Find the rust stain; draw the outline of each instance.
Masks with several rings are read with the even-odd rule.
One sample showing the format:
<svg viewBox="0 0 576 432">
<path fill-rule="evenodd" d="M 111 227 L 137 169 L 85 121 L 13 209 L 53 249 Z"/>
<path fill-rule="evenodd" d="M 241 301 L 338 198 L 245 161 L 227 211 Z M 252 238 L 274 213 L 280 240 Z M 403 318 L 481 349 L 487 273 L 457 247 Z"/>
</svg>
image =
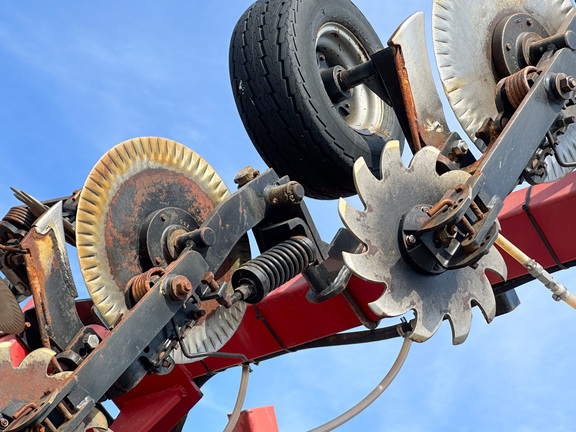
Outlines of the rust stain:
<svg viewBox="0 0 576 432">
<path fill-rule="evenodd" d="M 409 124 L 410 131 L 412 136 L 412 143 L 409 143 L 414 154 L 422 148 L 422 145 L 418 125 L 418 119 L 415 104 L 403 55 L 401 46 L 392 44 L 392 45 L 396 50 L 394 59 L 405 109 Z"/>
<path fill-rule="evenodd" d="M 21 246 L 29 250 L 29 253 L 25 255 L 26 266 L 37 315 L 39 322 L 39 329 L 43 346 L 49 349 L 51 348 L 50 339 L 47 329 L 51 328 L 51 318 L 48 312 L 47 306 L 48 302 L 43 288 L 49 278 L 52 271 L 54 262 L 57 261 L 53 252 L 53 243 L 50 236 L 38 234 L 33 228 L 24 238 L 21 242 Z M 54 366 L 60 369 L 60 366 L 54 361 Z"/>
<path fill-rule="evenodd" d="M 8 406 L 16 401 L 34 401 L 24 404 L 16 413 L 13 418 L 18 418 L 24 416 L 29 412 L 36 408 L 35 402 L 41 400 L 44 396 L 60 389 L 71 377 L 66 377 L 58 376 L 54 377 L 47 374 L 49 361 L 46 353 L 39 353 L 38 350 L 32 352 L 27 360 L 27 365 L 23 367 L 14 368 L 10 361 L 6 362 L 0 362 L 0 375 L 2 378 L 2 390 L 0 393 L 0 406 Z"/>
<path fill-rule="evenodd" d="M 166 169 L 148 169 L 131 177 L 125 181 L 110 202 L 108 214 L 105 223 L 106 228 L 105 241 L 111 273 L 114 277 L 119 290 L 123 290 L 131 278 L 148 270 L 140 258 L 140 230 L 146 218 L 153 212 L 166 207 L 179 207 L 190 213 L 200 226 L 215 207 L 208 195 L 191 179 L 183 174 Z"/>
</svg>

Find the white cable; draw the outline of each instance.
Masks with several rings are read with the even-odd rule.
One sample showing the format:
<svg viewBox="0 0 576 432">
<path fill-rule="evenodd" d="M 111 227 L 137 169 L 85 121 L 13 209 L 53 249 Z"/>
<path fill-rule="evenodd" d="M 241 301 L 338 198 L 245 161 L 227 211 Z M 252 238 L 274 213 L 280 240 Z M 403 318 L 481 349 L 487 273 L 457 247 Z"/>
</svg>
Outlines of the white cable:
<svg viewBox="0 0 576 432">
<path fill-rule="evenodd" d="M 236 403 L 233 411 L 229 419 L 228 423 L 223 432 L 232 432 L 235 427 L 241 413 L 247 391 L 249 374 L 250 374 L 250 366 L 247 364 L 242 364 L 242 373 L 240 387 Z"/>
<path fill-rule="evenodd" d="M 331 431 L 342 425 L 360 413 L 376 400 L 388 387 L 396 377 L 402 367 L 410 349 L 412 341 L 407 337 L 405 337 L 402 347 L 398 356 L 388 373 L 373 391 L 357 404 L 353 407 L 338 417 L 329 422 L 307 432 L 326 432 Z"/>
</svg>

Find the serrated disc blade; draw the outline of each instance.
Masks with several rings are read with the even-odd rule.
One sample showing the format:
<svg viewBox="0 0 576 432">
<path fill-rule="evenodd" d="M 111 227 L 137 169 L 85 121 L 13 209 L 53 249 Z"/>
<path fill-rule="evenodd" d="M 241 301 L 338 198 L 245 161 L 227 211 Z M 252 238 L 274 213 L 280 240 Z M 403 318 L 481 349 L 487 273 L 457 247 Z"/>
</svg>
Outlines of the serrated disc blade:
<svg viewBox="0 0 576 432">
<path fill-rule="evenodd" d="M 24 331 L 25 327 L 25 322 L 23 314 L 16 299 L 4 280 L 0 279 L 0 332 L 7 334 L 18 334 Z"/>
<path fill-rule="evenodd" d="M 366 245 L 366 250 L 360 254 L 342 253 L 347 267 L 359 277 L 370 281 L 384 284 L 386 288 L 381 296 L 369 304 L 372 311 L 380 317 L 399 316 L 411 310 L 416 314 L 416 324 L 409 338 L 419 342 L 425 341 L 435 333 L 445 318 L 449 318 L 453 333 L 453 343 L 458 344 L 464 341 L 470 330 L 471 306 L 479 304 L 488 322 L 494 317 L 496 309 L 495 297 L 484 271 L 491 270 L 504 276 L 506 271 L 498 250 L 492 249 L 488 255 L 479 260 L 476 268 L 467 267 L 432 275 L 422 273 L 404 258 L 399 242 L 399 230 L 402 219 L 415 206 L 427 205 L 432 206 L 444 196 L 445 192 L 468 180 L 471 175 L 459 170 L 439 175 L 435 169 L 439 151 L 429 146 L 417 152 L 407 169 L 399 159 L 399 150 L 397 146 L 387 144 L 382 155 L 382 179 L 364 180 L 357 183 L 372 190 L 357 190 L 365 199 L 365 208 L 362 212 L 341 201 L 339 208 L 342 220 L 351 233 Z M 355 175 L 371 175 L 355 169 Z"/>
<path fill-rule="evenodd" d="M 165 208 L 177 208 L 189 213 L 199 227 L 217 205 L 231 193 L 216 172 L 202 157 L 183 145 L 168 139 L 153 137 L 142 137 L 120 143 L 105 154 L 95 166 L 89 175 L 81 194 L 78 206 L 76 241 L 81 270 L 91 297 L 105 321 L 112 326 L 128 311 L 124 290 L 130 279 L 147 271 L 151 267 L 142 259 L 140 237 L 143 224 L 151 214 Z M 239 325 L 246 307 L 245 302 L 239 302 L 230 309 L 220 306 L 214 301 L 206 301 L 201 305 L 207 316 L 186 332 L 185 340 L 190 353 L 204 352 L 209 345 L 211 351 L 220 349 L 232 335 Z M 249 245 L 240 242 L 222 267 L 223 278 L 228 278 L 233 270 L 249 258 Z M 184 363 L 191 362 L 182 356 L 175 355 L 175 361 Z"/>
<path fill-rule="evenodd" d="M 492 31 L 502 17 L 516 13 L 524 13 L 529 14 L 538 20 L 550 34 L 555 34 L 573 8 L 571 0 L 434 0 L 432 21 L 434 48 L 440 76 L 445 92 L 458 120 L 472 141 L 476 142 L 481 151 L 485 145 L 476 139 L 475 134 L 488 117 L 496 118 L 497 113 L 494 96 L 498 78 L 493 69 L 491 54 Z M 569 143 L 573 148 L 576 143 L 573 141 Z"/>
</svg>

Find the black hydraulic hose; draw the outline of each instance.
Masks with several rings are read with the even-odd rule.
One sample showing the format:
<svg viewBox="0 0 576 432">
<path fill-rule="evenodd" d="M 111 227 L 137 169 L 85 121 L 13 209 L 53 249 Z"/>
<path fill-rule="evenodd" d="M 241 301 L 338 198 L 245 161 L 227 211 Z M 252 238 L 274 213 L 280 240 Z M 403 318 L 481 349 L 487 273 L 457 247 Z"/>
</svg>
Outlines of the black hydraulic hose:
<svg viewBox="0 0 576 432">
<path fill-rule="evenodd" d="M 339 346 L 366 343 L 373 342 L 401 337 L 410 331 L 410 326 L 408 322 L 404 322 L 396 325 L 379 329 L 346 333 L 341 333 L 330 336 L 314 341 L 297 346 L 291 347 L 289 352 L 294 352 L 306 349 L 319 348 L 334 346 Z M 289 351 L 281 351 L 254 360 L 257 363 L 277 357 L 285 354 Z"/>
</svg>

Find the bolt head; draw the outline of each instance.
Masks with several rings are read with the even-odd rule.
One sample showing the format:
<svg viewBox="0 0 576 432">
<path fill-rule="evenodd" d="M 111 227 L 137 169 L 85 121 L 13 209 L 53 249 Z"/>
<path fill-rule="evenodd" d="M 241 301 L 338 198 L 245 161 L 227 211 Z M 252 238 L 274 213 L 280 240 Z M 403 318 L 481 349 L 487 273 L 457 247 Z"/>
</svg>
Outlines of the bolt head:
<svg viewBox="0 0 576 432">
<path fill-rule="evenodd" d="M 567 93 L 571 92 L 576 89 L 576 81 L 575 77 L 567 76 L 561 79 L 560 78 L 559 85 L 560 89 L 563 93 Z"/>
<path fill-rule="evenodd" d="M 179 300 L 185 300 L 192 291 L 192 284 L 185 276 L 179 275 L 173 278 L 170 285 L 172 293 L 175 298 Z"/>
<path fill-rule="evenodd" d="M 406 236 L 406 242 L 409 247 L 412 247 L 416 245 L 417 241 L 416 237 L 414 235 L 410 234 L 411 235 Z"/>
<path fill-rule="evenodd" d="M 214 274 L 211 272 L 207 272 L 203 277 L 201 280 L 202 283 L 206 285 L 210 284 L 214 279 Z"/>
<path fill-rule="evenodd" d="M 202 309 L 199 309 L 194 311 L 189 314 L 189 318 L 193 320 L 198 320 L 206 315 L 206 311 Z"/>
<path fill-rule="evenodd" d="M 559 73 L 552 76 L 550 82 L 550 89 L 559 100 L 567 100 L 571 99 L 574 95 L 576 88 L 576 79 L 563 73 Z"/>
<path fill-rule="evenodd" d="M 461 156 L 465 154 L 469 151 L 469 148 L 466 142 L 462 140 L 460 140 L 453 144 L 452 149 L 452 153 L 456 156 Z"/>
<path fill-rule="evenodd" d="M 94 334 L 85 335 L 85 336 L 83 340 L 86 347 L 86 348 L 91 349 L 91 350 L 96 348 L 100 342 L 98 336 Z"/>
<path fill-rule="evenodd" d="M 204 227 L 200 232 L 200 239 L 204 246 L 209 247 L 214 245 L 216 241 L 216 236 L 214 232 L 211 228 L 208 227 Z"/>
</svg>

